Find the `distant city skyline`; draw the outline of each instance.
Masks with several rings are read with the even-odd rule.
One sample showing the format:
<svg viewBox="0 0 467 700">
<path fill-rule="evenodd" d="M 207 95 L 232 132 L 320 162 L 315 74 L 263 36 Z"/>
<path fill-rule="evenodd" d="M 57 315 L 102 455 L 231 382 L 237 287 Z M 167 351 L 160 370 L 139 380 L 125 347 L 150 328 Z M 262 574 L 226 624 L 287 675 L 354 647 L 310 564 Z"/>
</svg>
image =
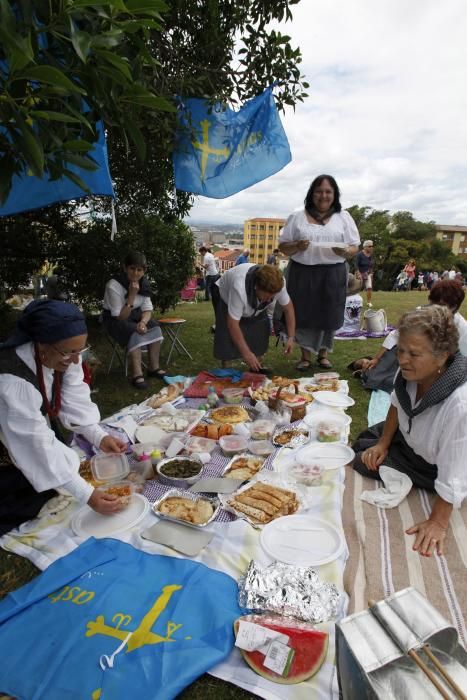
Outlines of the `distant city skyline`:
<svg viewBox="0 0 467 700">
<path fill-rule="evenodd" d="M 208 224 L 238 224 L 255 217 L 287 217 L 294 209 L 301 208 L 310 182 L 318 174 L 327 172 L 335 177 L 341 190 L 343 206 L 359 205 L 392 212 L 406 210 L 422 221 L 434 221 L 439 224 L 467 225 L 467 144 L 465 72 L 467 61 L 467 43 L 465 39 L 465 0 L 452 0 L 448 3 L 426 0 L 422 3 L 408 3 L 404 0 L 393 0 L 389 3 L 375 3 L 371 0 L 329 0 L 326 4 L 303 0 L 290 8 L 295 20 L 280 27 L 302 51 L 303 61 L 300 67 L 310 85 L 309 98 L 281 116 L 291 147 L 293 161 L 276 175 L 229 198 L 217 200 L 198 197 L 187 222 L 202 221 Z"/>
</svg>

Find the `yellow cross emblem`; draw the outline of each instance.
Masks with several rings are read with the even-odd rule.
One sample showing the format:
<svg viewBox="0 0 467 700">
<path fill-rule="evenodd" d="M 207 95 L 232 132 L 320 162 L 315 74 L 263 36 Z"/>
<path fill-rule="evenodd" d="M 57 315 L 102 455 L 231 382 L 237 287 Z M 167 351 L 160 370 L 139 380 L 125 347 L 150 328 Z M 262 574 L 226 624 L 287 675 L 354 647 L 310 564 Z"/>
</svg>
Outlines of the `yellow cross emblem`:
<svg viewBox="0 0 467 700">
<path fill-rule="evenodd" d="M 209 132 L 210 124 L 209 120 L 205 119 L 200 124 L 202 131 L 203 140 L 201 142 L 197 140 L 191 142 L 194 147 L 202 152 L 201 163 L 201 180 L 204 181 L 209 155 L 217 156 L 219 161 L 222 162 L 221 155 L 225 161 L 230 155 L 230 150 L 226 147 L 222 149 L 214 148 L 209 145 Z"/>
</svg>

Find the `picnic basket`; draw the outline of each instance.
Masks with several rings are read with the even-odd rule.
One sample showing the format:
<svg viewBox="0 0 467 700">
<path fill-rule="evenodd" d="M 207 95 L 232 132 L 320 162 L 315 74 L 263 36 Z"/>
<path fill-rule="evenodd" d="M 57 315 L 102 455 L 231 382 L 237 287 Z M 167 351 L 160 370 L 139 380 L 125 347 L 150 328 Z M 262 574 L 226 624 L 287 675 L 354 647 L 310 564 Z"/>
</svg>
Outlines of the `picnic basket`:
<svg viewBox="0 0 467 700">
<path fill-rule="evenodd" d="M 268 405 L 271 410 L 275 411 L 279 410 L 282 404 L 284 404 L 292 410 L 291 417 L 291 423 L 303 419 L 306 413 L 306 406 L 304 401 L 303 404 L 295 406 L 288 404 L 286 400 L 281 398 L 281 393 L 284 388 L 289 388 L 293 384 L 295 392 L 295 396 L 299 394 L 297 382 L 293 382 L 287 387 L 279 386 L 275 396 L 270 395 L 268 401 Z"/>
</svg>

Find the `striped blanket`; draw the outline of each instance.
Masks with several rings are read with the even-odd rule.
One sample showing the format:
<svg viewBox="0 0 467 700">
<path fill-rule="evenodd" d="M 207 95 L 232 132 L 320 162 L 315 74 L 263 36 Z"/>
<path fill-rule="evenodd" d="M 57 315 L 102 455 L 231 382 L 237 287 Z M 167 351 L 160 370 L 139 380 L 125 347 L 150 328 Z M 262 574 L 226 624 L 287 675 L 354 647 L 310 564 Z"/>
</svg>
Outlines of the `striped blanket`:
<svg viewBox="0 0 467 700">
<path fill-rule="evenodd" d="M 360 495 L 364 490 L 380 488 L 380 482 L 363 477 L 348 467 L 346 473 L 343 512 L 343 525 L 349 550 L 349 556 L 344 575 L 344 587 L 350 598 L 349 614 L 367 609 L 369 599 L 378 600 L 408 586 L 417 588 L 457 630 L 462 643 L 467 647 L 467 593 L 466 576 L 467 554 L 467 502 L 460 509 L 453 511 L 447 537 L 445 556 L 422 557 L 412 550 L 413 536 L 407 536 L 404 531 L 414 523 L 425 520 L 429 515 L 435 495 L 413 488 L 407 498 L 396 508 L 383 510 L 360 500 Z"/>
</svg>

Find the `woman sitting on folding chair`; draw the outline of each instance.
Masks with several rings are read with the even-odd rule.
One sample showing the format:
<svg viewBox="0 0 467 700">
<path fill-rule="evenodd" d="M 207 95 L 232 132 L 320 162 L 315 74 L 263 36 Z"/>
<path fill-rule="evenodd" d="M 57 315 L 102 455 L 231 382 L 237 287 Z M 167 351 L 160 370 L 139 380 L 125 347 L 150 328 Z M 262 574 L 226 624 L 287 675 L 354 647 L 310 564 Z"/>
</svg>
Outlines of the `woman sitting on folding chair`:
<svg viewBox="0 0 467 700">
<path fill-rule="evenodd" d="M 151 318 L 153 307 L 150 297 L 150 286 L 145 274 L 147 267 L 146 257 L 142 253 L 132 252 L 126 256 L 123 267 L 123 271 L 115 275 L 106 285 L 103 304 L 103 320 L 104 326 L 111 337 L 127 350 L 130 368 L 131 382 L 136 389 L 144 389 L 148 387 L 143 375 L 142 367 L 141 348 L 146 345 L 148 349 L 148 377 L 163 378 L 166 373 L 159 367 L 160 345 L 163 339 L 159 324 Z"/>
</svg>

